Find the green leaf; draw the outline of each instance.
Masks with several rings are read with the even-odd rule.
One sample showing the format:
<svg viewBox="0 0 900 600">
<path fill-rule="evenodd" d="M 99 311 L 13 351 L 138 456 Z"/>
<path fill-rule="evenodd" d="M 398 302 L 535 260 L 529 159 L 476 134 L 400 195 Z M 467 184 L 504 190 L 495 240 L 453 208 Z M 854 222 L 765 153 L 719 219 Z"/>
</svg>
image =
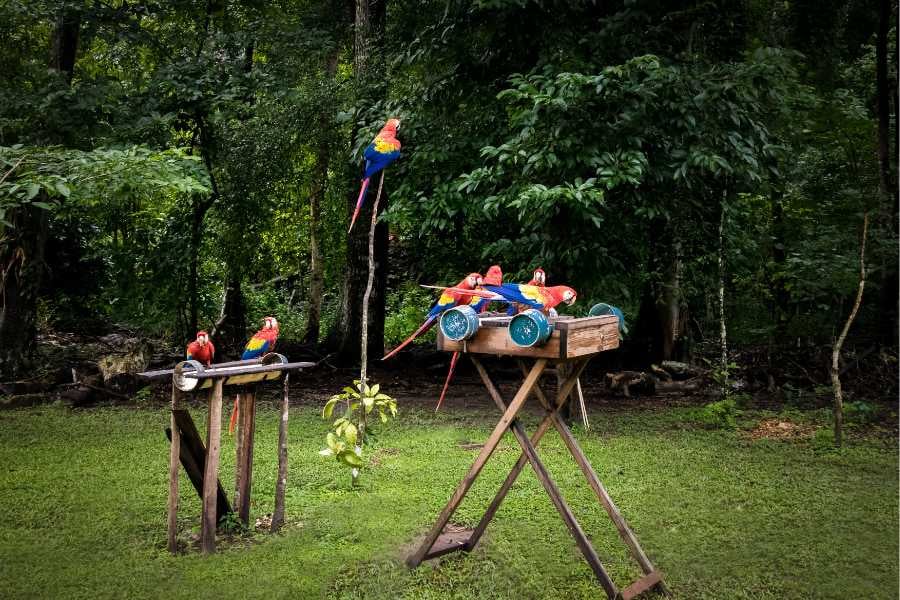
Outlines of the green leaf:
<svg viewBox="0 0 900 600">
<path fill-rule="evenodd" d="M 337 459 L 352 467 L 360 468 L 364 466 L 364 461 L 352 450 L 348 449 L 341 452 L 337 455 Z"/>
<path fill-rule="evenodd" d="M 352 423 L 348 423 L 344 430 L 343 436 L 347 441 L 351 445 L 356 445 L 358 436 L 358 430 L 356 426 Z"/>
<path fill-rule="evenodd" d="M 68 198 L 71 192 L 69 187 L 62 181 L 57 181 L 55 187 L 59 194 L 66 198 Z"/>
<path fill-rule="evenodd" d="M 26 200 L 30 200 L 36 196 L 40 191 L 40 185 L 34 182 L 29 184 L 26 188 Z"/>
<path fill-rule="evenodd" d="M 336 397 L 332 397 L 326 404 L 323 409 L 323 418 L 327 419 L 331 417 L 335 406 L 340 399 Z"/>
<path fill-rule="evenodd" d="M 324 456 L 330 456 L 334 455 L 334 451 L 330 448 L 325 448 L 327 449 L 320 450 L 317 454 Z"/>
</svg>

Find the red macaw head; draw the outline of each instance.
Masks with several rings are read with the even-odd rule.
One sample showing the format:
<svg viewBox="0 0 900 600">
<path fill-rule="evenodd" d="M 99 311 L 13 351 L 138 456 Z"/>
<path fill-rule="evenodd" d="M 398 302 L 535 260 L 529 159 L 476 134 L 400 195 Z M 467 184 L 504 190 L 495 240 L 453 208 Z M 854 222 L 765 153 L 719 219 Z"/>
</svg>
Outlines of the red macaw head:
<svg viewBox="0 0 900 600">
<path fill-rule="evenodd" d="M 267 330 L 271 329 L 278 330 L 279 326 L 277 319 L 273 317 L 268 316 L 264 318 L 264 324 L 263 329 L 267 329 Z"/>
<path fill-rule="evenodd" d="M 209 336 L 207 332 L 202 330 L 197 333 L 196 339 L 197 343 L 201 346 L 205 346 L 209 341 Z"/>
<path fill-rule="evenodd" d="M 465 289 L 474 289 L 483 283 L 483 279 L 480 273 L 473 272 L 468 275 L 457 287 Z"/>
<path fill-rule="evenodd" d="M 542 268 L 538 267 L 533 273 L 532 281 L 537 285 L 541 285 L 541 286 L 545 285 L 546 281 L 546 274 Z"/>
<path fill-rule="evenodd" d="M 400 126 L 400 120 L 397 118 L 389 118 L 380 133 L 387 133 L 395 137 L 399 130 Z"/>
<path fill-rule="evenodd" d="M 501 267 L 498 265 L 492 265 L 488 270 L 484 278 L 484 285 L 490 285 L 497 286 L 502 285 L 503 281 L 503 275 Z"/>
<path fill-rule="evenodd" d="M 577 295 L 576 291 L 570 287 L 566 286 L 553 286 L 547 289 L 554 301 L 554 306 L 560 303 L 564 303 L 567 305 L 571 305 L 576 301 Z"/>
</svg>

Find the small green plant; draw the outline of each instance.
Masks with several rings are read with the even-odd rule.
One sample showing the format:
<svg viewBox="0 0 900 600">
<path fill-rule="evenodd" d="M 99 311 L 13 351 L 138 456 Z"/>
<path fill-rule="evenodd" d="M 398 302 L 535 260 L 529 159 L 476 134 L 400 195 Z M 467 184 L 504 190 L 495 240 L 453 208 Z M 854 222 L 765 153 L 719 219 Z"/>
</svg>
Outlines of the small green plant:
<svg viewBox="0 0 900 600">
<path fill-rule="evenodd" d="M 736 426 L 737 405 L 733 397 L 727 397 L 727 398 L 707 404 L 697 412 L 697 420 L 705 425 L 716 428 L 729 429 L 734 429 Z"/>
<path fill-rule="evenodd" d="M 863 401 L 852 401 L 844 404 L 844 417 L 846 422 L 858 424 L 866 424 L 874 422 L 878 416 L 878 410 L 875 406 Z"/>
<path fill-rule="evenodd" d="M 147 401 L 151 398 L 152 394 L 151 388 L 149 386 L 140 389 L 136 391 L 133 397 L 133 400 L 138 403 L 142 403 Z"/>
<path fill-rule="evenodd" d="M 328 433 L 326 437 L 327 447 L 318 453 L 324 456 L 334 456 L 337 462 L 351 469 L 351 484 L 355 486 L 358 482 L 360 470 L 364 465 L 363 450 L 366 441 L 372 434 L 368 427 L 370 416 L 377 414 L 381 422 L 385 423 L 397 413 L 396 400 L 381 392 L 378 384 L 371 385 L 363 384 L 358 380 L 354 380 L 354 387 L 345 387 L 341 393 L 333 395 L 326 403 L 323 409 L 323 419 L 331 419 L 337 408 L 343 407 L 343 413 L 332 422 L 333 431 Z"/>
<path fill-rule="evenodd" d="M 244 523 L 240 519 L 236 513 L 232 511 L 223 515 L 219 522 L 219 527 L 224 533 L 231 534 L 241 534 L 245 529 Z"/>
</svg>

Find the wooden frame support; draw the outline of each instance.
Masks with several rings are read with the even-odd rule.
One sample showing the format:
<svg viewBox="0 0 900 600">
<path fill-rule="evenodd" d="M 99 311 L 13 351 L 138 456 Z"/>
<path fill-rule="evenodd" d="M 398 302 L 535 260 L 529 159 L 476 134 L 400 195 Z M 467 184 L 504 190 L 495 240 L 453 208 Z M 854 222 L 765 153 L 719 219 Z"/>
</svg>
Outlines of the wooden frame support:
<svg viewBox="0 0 900 600">
<path fill-rule="evenodd" d="M 417 551 L 406 560 L 409 567 L 415 567 L 425 560 L 458 550 L 470 551 L 474 549 L 525 465 L 530 464 L 599 582 L 609 600 L 619 599 L 628 600 L 654 588 L 668 595 L 661 573 L 655 569 L 607 492 L 566 424 L 561 414 L 590 357 L 557 362 L 557 401 L 552 405 L 540 389 L 539 380 L 546 367 L 547 359 L 538 359 L 529 370 L 520 359 L 519 364 L 525 379 L 508 406 L 482 363 L 470 353 L 471 358 L 489 394 L 503 414 L 469 471 L 460 483 Z M 544 435 L 552 426 L 558 432 L 643 572 L 644 576 L 622 590 L 618 588 L 604 568 L 596 552 L 537 454 L 536 447 Z M 522 449 L 522 453 L 471 535 L 466 540 L 457 534 L 443 533 L 444 528 L 488 460 L 507 429 L 511 431 Z M 547 412 L 530 440 L 516 416 L 530 395 L 534 395 Z"/>
<path fill-rule="evenodd" d="M 171 396 L 171 410 L 170 419 L 171 435 L 169 462 L 169 482 L 167 516 L 167 546 L 170 553 L 177 554 L 177 518 L 179 495 L 179 469 L 181 449 L 181 439 L 180 430 L 176 421 L 176 412 L 179 408 L 180 393 L 173 381 Z"/>
<path fill-rule="evenodd" d="M 236 439 L 236 484 L 234 502 L 238 517 L 245 526 L 249 526 L 249 512 L 250 506 L 255 425 L 256 397 L 255 390 L 250 389 L 240 393 L 238 421 L 238 435 Z"/>
<path fill-rule="evenodd" d="M 200 543 L 201 551 L 204 555 L 215 553 L 216 548 L 216 533 L 217 523 L 216 519 L 217 489 L 221 444 L 222 406 L 223 379 L 216 379 L 209 394 L 209 406 L 207 436 L 207 453 L 204 471 Z"/>
</svg>

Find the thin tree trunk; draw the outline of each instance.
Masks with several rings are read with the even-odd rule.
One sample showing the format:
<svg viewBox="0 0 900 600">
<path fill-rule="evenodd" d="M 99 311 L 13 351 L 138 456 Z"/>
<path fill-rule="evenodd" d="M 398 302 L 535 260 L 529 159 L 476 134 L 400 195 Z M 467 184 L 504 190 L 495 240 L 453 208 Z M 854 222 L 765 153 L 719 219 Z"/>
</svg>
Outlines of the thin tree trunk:
<svg viewBox="0 0 900 600">
<path fill-rule="evenodd" d="M 839 363 L 841 350 L 861 304 L 866 280 L 865 253 L 869 216 L 868 210 L 864 214 L 859 257 L 860 273 L 857 293 L 853 307 L 833 348 L 830 372 L 833 390 L 834 444 L 838 447 L 842 446 L 843 436 L 843 398 L 840 377 Z"/>
<path fill-rule="evenodd" d="M 879 0 L 879 20 L 876 41 L 876 83 L 878 135 L 877 151 L 879 160 L 880 188 L 884 197 L 896 201 L 898 191 L 892 183 L 892 177 L 890 163 L 890 90 L 888 84 L 888 38 L 890 26 L 891 4 L 890 0 Z"/>
<path fill-rule="evenodd" d="M 57 17 L 52 42 L 51 54 L 49 65 L 51 70 L 61 72 L 64 76 L 67 84 L 71 84 L 77 52 L 81 17 L 80 13 L 64 8 Z"/>
<path fill-rule="evenodd" d="M 284 522 L 285 506 L 284 508 L 287 473 L 288 469 L 288 429 L 289 407 L 289 373 L 285 373 L 283 384 L 283 395 L 281 415 L 279 426 L 278 453 L 278 467 L 276 484 L 275 505 L 270 527 L 272 533 L 279 531 Z"/>
<path fill-rule="evenodd" d="M 361 385 L 365 385 L 367 380 L 368 336 L 368 322 L 369 304 L 375 276 L 375 234 L 378 215 L 378 210 L 384 179 L 384 170 L 380 176 L 378 189 L 373 207 L 368 239 L 368 270 L 367 283 L 363 297 L 362 306 L 362 318 L 360 353 L 361 357 L 360 378 Z"/>
<path fill-rule="evenodd" d="M 718 297 L 720 341 L 720 367 L 722 375 L 722 395 L 724 396 L 727 391 L 727 384 L 728 362 L 726 318 L 725 309 L 725 244 L 724 231 L 726 220 L 726 206 L 727 190 L 723 195 L 720 214 L 720 220 L 718 232 Z"/>
<path fill-rule="evenodd" d="M 215 326 L 215 336 L 220 348 L 233 348 L 239 351 L 244 345 L 247 327 L 246 318 L 246 308 L 241 287 L 241 278 L 239 273 L 231 271 L 226 279 L 220 316 Z"/>
</svg>

